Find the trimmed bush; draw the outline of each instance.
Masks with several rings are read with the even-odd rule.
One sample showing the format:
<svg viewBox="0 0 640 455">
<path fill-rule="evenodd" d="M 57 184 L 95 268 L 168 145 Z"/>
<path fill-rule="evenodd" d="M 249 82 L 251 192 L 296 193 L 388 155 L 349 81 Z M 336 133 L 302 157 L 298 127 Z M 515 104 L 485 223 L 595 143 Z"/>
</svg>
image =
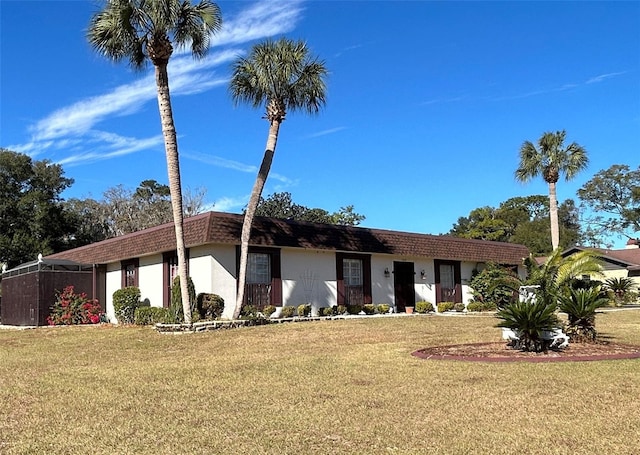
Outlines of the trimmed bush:
<svg viewBox="0 0 640 455">
<path fill-rule="evenodd" d="M 376 313 L 376 306 L 373 304 L 366 304 L 362 306 L 362 309 L 366 315 L 372 315 Z"/>
<path fill-rule="evenodd" d="M 442 313 L 443 312 L 453 310 L 455 304 L 452 302 L 441 302 L 437 304 L 438 312 Z"/>
<path fill-rule="evenodd" d="M 347 307 L 344 305 L 337 305 L 336 309 L 335 310 L 335 314 L 339 315 L 343 315 L 347 313 Z"/>
<path fill-rule="evenodd" d="M 322 316 L 333 316 L 334 314 L 334 307 L 322 307 L 321 309 L 320 307 L 319 314 Z"/>
<path fill-rule="evenodd" d="M 172 323 L 172 316 L 168 308 L 164 308 L 145 306 L 135 308 L 134 319 L 134 323 L 137 325 L 152 325 L 158 323 Z"/>
<path fill-rule="evenodd" d="M 376 312 L 379 314 L 385 314 L 389 313 L 390 307 L 390 305 L 388 304 L 379 304 L 377 305 L 376 306 Z"/>
<path fill-rule="evenodd" d="M 253 305 L 243 305 L 240 312 L 240 319 L 244 319 L 251 320 L 259 318 L 258 313 L 259 311 L 257 307 Z"/>
<path fill-rule="evenodd" d="M 363 312 L 363 305 L 359 304 L 355 304 L 351 305 L 347 305 L 346 308 L 348 314 L 355 315 L 359 314 L 362 310 Z"/>
<path fill-rule="evenodd" d="M 219 318 L 224 310 L 224 299 L 219 295 L 211 293 L 198 293 L 196 300 L 196 305 L 197 311 L 202 319 L 214 320 Z"/>
<path fill-rule="evenodd" d="M 309 304 L 299 304 L 297 308 L 297 315 L 300 317 L 307 317 L 310 315 L 311 311 L 311 305 Z"/>
<path fill-rule="evenodd" d="M 174 279 L 171 290 L 171 299 L 170 308 L 176 322 L 184 322 L 184 313 L 182 305 L 181 294 L 180 277 L 176 276 Z M 188 290 L 191 314 L 193 314 L 197 306 L 195 288 L 191 277 L 188 277 Z"/>
<path fill-rule="evenodd" d="M 465 307 L 464 303 L 458 302 L 454 304 L 453 310 L 457 312 L 463 312 L 465 308 Z"/>
<path fill-rule="evenodd" d="M 130 324 L 134 323 L 134 319 L 135 309 L 141 305 L 140 298 L 141 294 L 139 288 L 135 286 L 131 286 L 116 290 L 113 294 L 113 303 L 115 315 L 118 322 L 124 324 Z"/>
<path fill-rule="evenodd" d="M 423 314 L 434 311 L 434 308 L 432 303 L 427 301 L 420 301 L 416 303 L 416 305 L 415 309 L 417 313 Z"/>
<path fill-rule="evenodd" d="M 270 318 L 271 315 L 276 311 L 276 307 L 272 305 L 268 305 L 263 308 L 262 313 L 263 314 L 265 318 Z"/>
<path fill-rule="evenodd" d="M 484 310 L 484 305 L 482 302 L 472 301 L 468 303 L 467 307 L 467 311 L 470 312 L 480 312 Z"/>
<path fill-rule="evenodd" d="M 291 306 L 284 306 L 282 309 L 281 314 L 282 318 L 290 318 L 294 316 L 296 309 L 295 307 Z"/>
</svg>

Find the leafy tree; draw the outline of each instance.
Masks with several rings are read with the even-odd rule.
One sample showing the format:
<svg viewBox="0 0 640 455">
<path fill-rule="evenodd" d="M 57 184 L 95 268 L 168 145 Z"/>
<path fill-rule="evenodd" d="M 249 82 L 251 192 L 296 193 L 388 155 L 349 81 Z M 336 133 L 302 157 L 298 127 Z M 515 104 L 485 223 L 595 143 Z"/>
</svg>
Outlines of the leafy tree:
<svg viewBox="0 0 640 455">
<path fill-rule="evenodd" d="M 45 255 L 63 250 L 69 247 L 69 240 L 74 234 L 74 228 L 70 218 L 63 209 L 60 194 L 73 183 L 73 180 L 65 177 L 62 167 L 47 160 L 34 161 L 27 155 L 0 148 L 0 263 L 4 263 L 10 268 L 25 262 L 35 260 L 40 252 Z"/>
<path fill-rule="evenodd" d="M 359 224 L 366 217 L 355 212 L 353 206 L 341 207 L 338 212 L 330 213 L 324 209 L 312 208 L 297 204 L 292 201 L 291 194 L 287 192 L 281 192 L 272 194 L 266 198 L 261 197 L 255 212 L 255 216 L 264 216 L 277 218 L 330 224 L 334 224 L 354 226 Z"/>
<path fill-rule="evenodd" d="M 522 182 L 527 182 L 533 178 L 541 175 L 549 187 L 549 208 L 552 244 L 553 251 L 559 247 L 559 234 L 558 211 L 556 191 L 556 185 L 562 173 L 567 181 L 571 179 L 579 172 L 587 167 L 588 159 L 586 149 L 574 142 L 564 148 L 564 142 L 566 135 L 566 131 L 559 131 L 555 133 L 546 131 L 540 138 L 537 147 L 529 141 L 525 141 L 520 149 L 520 163 L 515 173 L 516 179 Z"/>
<path fill-rule="evenodd" d="M 537 195 L 525 197 L 515 197 L 503 202 L 497 208 L 486 206 L 472 210 L 468 217 L 460 217 L 449 232 L 450 235 L 466 238 L 499 241 L 522 244 L 528 247 L 531 252 L 537 255 L 549 253 L 551 245 L 549 211 L 549 201 L 548 197 Z M 573 200 L 567 199 L 558 207 L 560 230 L 560 246 L 564 248 L 574 245 L 581 240 L 580 225 L 578 221 L 578 211 Z"/>
<path fill-rule="evenodd" d="M 588 209 L 594 214 L 587 220 L 591 230 L 592 235 L 600 243 L 602 237 L 615 233 L 632 238 L 637 237 L 640 230 L 640 166 L 634 171 L 627 165 L 616 164 L 605 170 L 601 170 L 578 190 L 578 195 L 583 207 Z"/>
<path fill-rule="evenodd" d="M 239 316 L 243 302 L 248 254 L 248 247 L 252 223 L 274 156 L 280 125 L 285 119 L 287 111 L 302 111 L 312 114 L 316 114 L 325 103 L 325 79 L 327 72 L 324 63 L 312 57 L 305 43 L 284 38 L 277 41 L 268 40 L 254 46 L 247 58 L 240 58 L 234 63 L 230 87 L 231 95 L 235 103 L 245 102 L 256 108 L 264 106 L 266 110 L 266 118 L 270 124 L 265 153 L 245 212 L 241 237 L 241 248 L 237 300 L 232 315 L 234 319 Z"/>
<path fill-rule="evenodd" d="M 171 105 L 167 67 L 173 51 L 173 43 L 179 46 L 189 45 L 192 55 L 198 58 L 203 57 L 208 49 L 210 35 L 221 28 L 221 17 L 219 7 L 209 0 L 202 0 L 197 4 L 192 5 L 189 0 L 107 0 L 103 10 L 95 14 L 91 19 L 88 31 L 88 41 L 101 54 L 116 61 L 127 59 L 133 68 L 140 69 L 149 61 L 154 65 L 159 109 L 164 138 L 172 206 L 176 235 L 176 246 L 178 258 L 178 272 L 181 279 L 183 308 L 186 323 L 191 323 L 191 315 L 188 297 L 186 259 L 183 230 L 183 212 L 177 140 Z"/>
<path fill-rule="evenodd" d="M 172 211 L 169 192 L 169 187 L 154 180 L 144 180 L 135 191 L 120 185 L 108 188 L 103 194 L 103 199 L 97 200 L 91 198 L 83 199 L 73 198 L 63 202 L 65 209 L 74 220 L 77 230 L 73 246 L 79 246 L 130 233 L 172 221 Z M 194 192 L 188 189 L 183 192 L 184 216 L 192 216 L 201 212 L 204 206 L 203 201 L 206 193 L 206 189 L 199 189 Z"/>
</svg>

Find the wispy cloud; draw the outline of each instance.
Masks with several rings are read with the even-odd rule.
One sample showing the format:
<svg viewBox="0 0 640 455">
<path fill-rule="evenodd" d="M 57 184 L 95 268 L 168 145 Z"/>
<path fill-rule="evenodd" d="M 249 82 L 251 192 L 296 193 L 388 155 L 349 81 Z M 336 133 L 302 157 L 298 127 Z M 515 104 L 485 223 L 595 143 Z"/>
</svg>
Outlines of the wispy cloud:
<svg viewBox="0 0 640 455">
<path fill-rule="evenodd" d="M 592 77 L 582 82 L 576 83 L 567 83 L 560 86 L 543 89 L 535 90 L 518 94 L 491 98 L 491 100 L 496 101 L 511 100 L 527 98 L 552 93 L 562 92 L 571 90 L 596 83 L 599 83 L 611 78 L 626 74 L 626 70 L 622 72 L 616 72 L 603 74 Z"/>
<path fill-rule="evenodd" d="M 182 152 L 181 155 L 184 158 L 194 160 L 209 165 L 222 168 L 230 169 L 244 173 L 257 174 L 258 170 L 258 166 L 247 164 L 213 155 L 209 155 L 202 153 L 186 152 Z M 276 180 L 288 186 L 295 184 L 296 180 L 287 177 L 281 174 L 270 172 L 269 175 L 269 180 Z"/>
<path fill-rule="evenodd" d="M 314 138 L 328 135 L 336 133 L 344 130 L 348 128 L 343 126 L 341 127 L 337 127 L 317 132 L 306 136 L 308 138 Z"/>
<path fill-rule="evenodd" d="M 248 203 L 249 195 L 238 197 L 235 198 L 231 197 L 223 197 L 219 199 L 214 202 L 214 207 L 216 211 L 228 212 L 232 212 L 236 209 L 240 209 L 244 207 Z"/>
<path fill-rule="evenodd" d="M 29 140 L 24 143 L 11 145 L 10 149 L 35 156 L 48 150 L 67 155 L 57 159 L 57 163 L 78 165 L 160 147 L 162 143 L 161 135 L 148 138 L 124 137 L 115 132 L 102 131 L 99 127 L 102 123 L 117 117 L 129 116 L 138 112 L 147 104 L 156 100 L 156 87 L 152 69 L 143 77 L 133 82 L 113 88 L 104 93 L 83 99 L 70 105 L 61 107 L 35 122 L 28 128 Z M 228 83 L 228 74 L 216 74 L 217 68 L 227 64 L 246 51 L 242 46 L 254 40 L 289 32 L 297 25 L 303 11 L 302 2 L 297 0 L 286 2 L 261 1 L 249 4 L 234 17 L 225 18 L 222 30 L 211 38 L 211 51 L 203 60 L 196 60 L 184 49 L 177 50 L 169 64 L 170 85 L 172 96 L 187 96 L 210 90 Z M 216 165 L 245 172 L 255 172 L 256 168 L 220 158 Z"/>
</svg>

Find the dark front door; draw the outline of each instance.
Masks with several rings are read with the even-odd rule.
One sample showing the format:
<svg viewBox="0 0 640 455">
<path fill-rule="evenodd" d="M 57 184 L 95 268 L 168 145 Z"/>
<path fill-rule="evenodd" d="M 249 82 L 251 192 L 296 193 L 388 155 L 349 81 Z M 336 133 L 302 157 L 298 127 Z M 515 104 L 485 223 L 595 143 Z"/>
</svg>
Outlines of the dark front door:
<svg viewBox="0 0 640 455">
<path fill-rule="evenodd" d="M 436 303 L 443 302 L 462 302 L 461 287 L 461 279 L 460 262 L 456 261 L 439 261 L 434 261 L 435 269 L 436 295 Z"/>
<path fill-rule="evenodd" d="M 400 262 L 394 261 L 394 292 L 396 308 L 396 312 L 404 312 L 407 306 L 413 307 L 415 304 L 415 289 L 414 285 L 415 277 L 414 264 L 411 262 Z"/>
</svg>

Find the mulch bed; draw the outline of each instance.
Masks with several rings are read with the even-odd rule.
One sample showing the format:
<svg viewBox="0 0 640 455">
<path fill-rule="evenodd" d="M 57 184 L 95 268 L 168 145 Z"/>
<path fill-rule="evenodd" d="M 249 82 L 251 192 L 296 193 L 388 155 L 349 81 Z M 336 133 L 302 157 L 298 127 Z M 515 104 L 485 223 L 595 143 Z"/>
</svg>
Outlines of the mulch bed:
<svg viewBox="0 0 640 455">
<path fill-rule="evenodd" d="M 507 347 L 506 342 L 493 342 L 429 347 L 415 351 L 412 355 L 421 359 L 442 360 L 477 361 L 488 362 L 512 362 L 516 361 L 533 362 L 591 361 L 602 360 L 631 359 L 640 358 L 640 346 L 625 345 L 611 342 L 589 343 L 572 343 L 564 350 L 551 350 L 541 353 L 524 352 Z"/>
</svg>

